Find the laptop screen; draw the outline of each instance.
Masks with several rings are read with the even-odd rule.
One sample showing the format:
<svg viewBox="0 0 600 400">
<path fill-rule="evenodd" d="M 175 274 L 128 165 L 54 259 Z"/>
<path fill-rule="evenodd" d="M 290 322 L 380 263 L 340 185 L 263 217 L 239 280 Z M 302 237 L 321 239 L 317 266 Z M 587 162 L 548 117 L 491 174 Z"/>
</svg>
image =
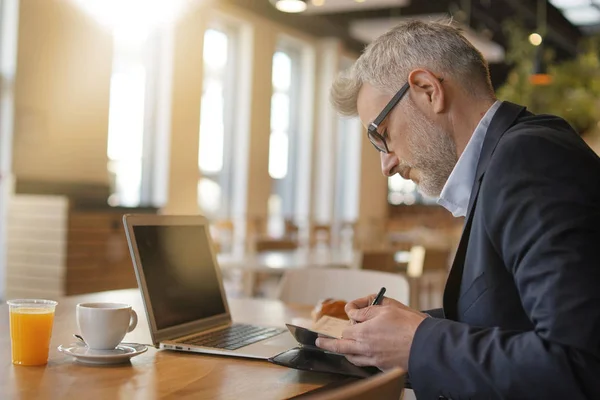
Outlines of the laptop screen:
<svg viewBox="0 0 600 400">
<path fill-rule="evenodd" d="M 226 309 L 221 293 L 221 288 L 212 256 L 207 234 L 207 229 L 203 226 L 134 226 L 133 228 L 147 289 L 150 299 L 157 329 L 159 330 L 225 313 Z"/>
</svg>

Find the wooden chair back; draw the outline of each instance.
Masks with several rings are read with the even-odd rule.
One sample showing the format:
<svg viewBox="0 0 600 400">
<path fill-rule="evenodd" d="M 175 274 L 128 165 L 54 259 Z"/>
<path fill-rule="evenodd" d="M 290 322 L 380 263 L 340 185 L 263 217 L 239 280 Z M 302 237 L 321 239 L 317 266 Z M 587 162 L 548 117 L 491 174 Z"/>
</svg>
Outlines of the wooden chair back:
<svg viewBox="0 0 600 400">
<path fill-rule="evenodd" d="M 255 242 L 255 251 L 260 252 L 274 250 L 294 250 L 298 248 L 298 242 L 294 240 L 280 239 L 258 238 Z"/>
<path fill-rule="evenodd" d="M 329 298 L 350 301 L 377 292 L 382 286 L 387 288 L 386 296 L 407 304 L 410 296 L 408 280 L 403 275 L 374 271 L 339 268 L 309 268 L 305 269 L 290 270 L 285 273 L 279 285 L 277 298 L 286 303 L 316 305 L 319 301 Z"/>
<path fill-rule="evenodd" d="M 316 393 L 305 396 L 300 397 L 307 400 L 362 400 L 366 399 L 389 400 L 400 400 L 404 389 L 404 370 L 396 367 L 395 369 L 360 380 L 353 383 L 329 390 L 320 390 Z"/>
</svg>

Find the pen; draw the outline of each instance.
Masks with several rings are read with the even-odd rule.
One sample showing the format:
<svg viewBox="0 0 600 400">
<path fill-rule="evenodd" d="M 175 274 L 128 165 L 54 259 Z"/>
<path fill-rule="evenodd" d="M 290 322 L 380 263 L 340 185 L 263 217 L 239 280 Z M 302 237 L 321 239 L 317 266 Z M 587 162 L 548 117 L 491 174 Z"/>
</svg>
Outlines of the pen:
<svg viewBox="0 0 600 400">
<path fill-rule="evenodd" d="M 386 287 L 382 287 L 371 304 L 369 305 L 371 306 L 376 305 L 380 305 L 383 299 L 383 297 L 386 291 Z M 350 320 L 351 324 L 355 324 L 357 322 L 351 319 Z"/>
<path fill-rule="evenodd" d="M 375 298 L 371 304 L 371 306 L 376 305 L 380 305 L 383 299 L 383 297 L 386 291 L 386 287 L 382 287 Z"/>
</svg>

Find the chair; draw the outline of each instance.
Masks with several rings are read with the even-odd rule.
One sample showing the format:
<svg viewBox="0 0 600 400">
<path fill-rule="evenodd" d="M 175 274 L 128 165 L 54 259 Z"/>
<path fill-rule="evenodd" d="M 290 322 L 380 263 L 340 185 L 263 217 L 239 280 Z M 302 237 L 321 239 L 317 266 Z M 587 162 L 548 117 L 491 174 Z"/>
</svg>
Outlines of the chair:
<svg viewBox="0 0 600 400">
<path fill-rule="evenodd" d="M 286 271 L 279 285 L 277 297 L 283 302 L 290 303 L 313 305 L 326 298 L 334 298 L 349 301 L 375 293 L 383 286 L 387 289 L 386 296 L 407 304 L 409 300 L 409 283 L 403 275 L 376 271 L 347 269 L 339 268 L 312 268 Z"/>
<path fill-rule="evenodd" d="M 246 249 L 254 249 L 255 244 L 257 240 L 265 237 L 266 233 L 266 225 L 265 218 L 261 217 L 254 217 L 250 218 L 246 221 L 245 234 Z"/>
<path fill-rule="evenodd" d="M 255 245 L 255 249 L 257 252 L 272 251 L 290 250 L 294 250 L 298 248 L 298 243 L 296 240 L 280 239 L 276 239 L 262 238 L 256 240 Z"/>
<path fill-rule="evenodd" d="M 322 389 L 313 394 L 310 393 L 304 396 L 298 397 L 307 400 L 361 400 L 366 399 L 389 400 L 397 400 L 401 399 L 404 386 L 404 369 L 396 368 L 389 371 L 367 378 L 333 389 Z"/>
<path fill-rule="evenodd" d="M 331 245 L 332 235 L 332 230 L 330 225 L 324 224 L 316 224 L 311 227 L 311 231 L 310 238 L 311 236 L 310 244 L 312 248 L 319 243 L 323 243 L 327 245 Z"/>
<path fill-rule="evenodd" d="M 210 231 L 213 238 L 213 243 L 217 252 L 219 253 L 224 250 L 230 251 L 232 247 L 233 243 L 234 233 L 234 226 L 233 221 L 229 220 L 219 220 L 210 224 Z"/>
<path fill-rule="evenodd" d="M 408 264 L 407 273 L 409 277 L 411 289 L 411 306 L 422 309 L 436 308 L 442 305 L 442 300 L 445 283 L 449 271 L 451 259 L 451 252 L 448 250 L 428 248 L 421 246 L 413 246 L 410 252 L 410 259 Z"/>
<path fill-rule="evenodd" d="M 247 270 L 244 274 L 244 278 L 247 288 L 245 292 L 253 297 L 263 297 L 264 293 L 262 294 L 260 288 L 268 285 L 275 288 L 282 273 L 281 271 L 273 270 L 269 272 L 262 272 Z M 273 251 L 271 252 L 293 251 L 298 249 L 298 242 L 294 240 L 265 238 L 257 238 L 254 243 L 254 250 L 259 253 Z"/>
<path fill-rule="evenodd" d="M 362 260 L 361 267 L 365 270 L 373 270 L 392 273 L 402 273 L 406 272 L 406 265 L 397 262 L 395 256 L 397 251 L 393 250 L 365 250 L 362 254 Z"/>
<path fill-rule="evenodd" d="M 284 224 L 285 222 L 285 237 L 290 240 L 297 241 L 298 241 L 299 235 L 299 227 L 294 221 L 289 219 L 285 219 Z"/>
<path fill-rule="evenodd" d="M 407 270 L 408 275 L 412 277 L 419 277 L 427 272 L 441 271 L 448 272 L 450 264 L 450 256 L 451 254 L 449 250 L 429 248 L 422 246 L 413 246 L 410 251 L 410 259 Z"/>
<path fill-rule="evenodd" d="M 342 221 L 339 226 L 338 235 L 338 244 L 342 246 L 346 244 L 353 249 L 358 248 L 358 239 L 357 230 L 358 224 L 354 221 Z"/>
</svg>

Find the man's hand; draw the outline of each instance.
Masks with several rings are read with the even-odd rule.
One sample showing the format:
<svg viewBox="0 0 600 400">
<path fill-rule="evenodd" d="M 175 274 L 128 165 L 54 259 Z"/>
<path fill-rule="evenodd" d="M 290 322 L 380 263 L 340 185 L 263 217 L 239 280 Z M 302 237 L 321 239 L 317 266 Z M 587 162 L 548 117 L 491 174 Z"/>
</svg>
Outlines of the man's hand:
<svg viewBox="0 0 600 400">
<path fill-rule="evenodd" d="M 375 366 L 383 370 L 398 366 L 408 371 L 408 361 L 413 338 L 418 326 L 427 316 L 392 299 L 384 298 L 382 305 L 370 306 L 376 295 L 371 295 L 346 304 L 346 311 L 350 319 L 357 322 L 344 330 L 341 339 L 329 339 L 321 337 L 317 340 L 317 346 L 326 350 L 342 354 L 353 364 L 361 366 Z"/>
</svg>

